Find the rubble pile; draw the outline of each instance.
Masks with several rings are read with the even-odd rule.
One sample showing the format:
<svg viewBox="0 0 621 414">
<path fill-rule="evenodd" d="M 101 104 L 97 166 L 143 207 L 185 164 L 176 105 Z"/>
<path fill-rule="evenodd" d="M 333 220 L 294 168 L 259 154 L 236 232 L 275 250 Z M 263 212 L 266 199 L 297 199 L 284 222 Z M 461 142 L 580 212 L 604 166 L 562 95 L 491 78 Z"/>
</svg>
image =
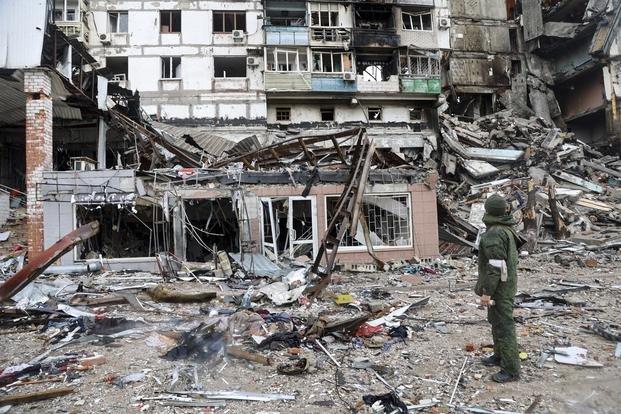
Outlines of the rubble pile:
<svg viewBox="0 0 621 414">
<path fill-rule="evenodd" d="M 0 328 L 5 339 L 0 374 L 0 404 L 46 411 L 46 400 L 54 397 L 57 410 L 99 412 L 194 412 L 198 408 L 221 412 L 302 412 L 443 412 L 545 412 L 559 403 L 557 394 L 544 385 L 555 377 L 582 379 L 583 374 L 576 366 L 598 369 L 600 379 L 610 377 L 613 390 L 619 362 L 614 357 L 614 344 L 621 338 L 614 322 L 617 273 L 609 266 L 598 267 L 597 280 L 585 269 L 574 268 L 572 281 L 557 278 L 565 265 L 553 262 L 544 272 L 532 258 L 522 262 L 524 280 L 516 304 L 523 381 L 528 385 L 507 391 L 500 385 L 491 387 L 485 377 L 495 371 L 478 363 L 478 358 L 491 352 L 484 309 L 478 309 L 471 291 L 475 278 L 475 260 L 438 260 L 418 263 L 402 261 L 387 264 L 389 271 L 337 272 L 319 299 L 306 294 L 303 289 L 308 283 L 303 267 L 283 267 L 280 275 L 259 278 L 232 259 L 230 276 L 219 277 L 213 270 L 189 276 L 190 268 L 164 280 L 162 275 L 139 272 L 91 272 L 62 276 L 41 276 L 0 309 Z M 283 303 L 266 288 L 278 284 L 298 293 Z M 611 404 L 605 392 L 588 406 L 600 411 Z M 562 405 L 571 409 L 574 399 L 566 397 Z"/>
<path fill-rule="evenodd" d="M 478 234 L 484 227 L 482 221 L 484 201 L 489 194 L 497 192 L 507 197 L 511 203 L 517 220 L 520 224 L 518 229 L 526 242 L 524 249 L 532 253 L 538 249 L 579 251 L 592 250 L 618 249 L 621 244 L 621 161 L 619 155 L 606 155 L 587 145 L 572 133 L 560 131 L 541 118 L 524 119 L 512 115 L 511 111 L 502 111 L 467 123 L 445 114 L 441 114 L 442 154 L 442 169 L 445 178 L 439 182 L 440 217 L 444 216 L 441 233 L 446 242 L 474 247 Z"/>
<path fill-rule="evenodd" d="M 0 197 L 0 210 L 4 210 L 7 214 L 0 218 L 0 277 L 14 274 L 23 265 L 27 248 L 26 221 L 26 211 L 23 200 L 19 195 L 15 194 L 10 195 L 10 197 L 7 192 L 6 202 L 3 206 L 4 200 Z M 0 189 L 0 196 L 3 194 L 1 187 Z"/>
</svg>

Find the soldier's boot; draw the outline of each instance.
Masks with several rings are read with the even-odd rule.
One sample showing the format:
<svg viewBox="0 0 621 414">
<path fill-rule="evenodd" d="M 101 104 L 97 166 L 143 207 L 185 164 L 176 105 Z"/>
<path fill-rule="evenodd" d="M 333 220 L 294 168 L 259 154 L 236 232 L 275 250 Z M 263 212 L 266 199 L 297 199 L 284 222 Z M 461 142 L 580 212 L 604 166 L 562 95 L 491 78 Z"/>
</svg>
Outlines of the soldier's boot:
<svg viewBox="0 0 621 414">
<path fill-rule="evenodd" d="M 492 354 L 492 355 L 481 359 L 481 363 L 486 366 L 500 366 L 501 358 L 496 354 Z"/>
<path fill-rule="evenodd" d="M 519 374 L 512 374 L 504 370 L 502 370 L 497 373 L 492 375 L 492 379 L 496 382 L 501 383 L 516 381 L 519 379 Z"/>
</svg>

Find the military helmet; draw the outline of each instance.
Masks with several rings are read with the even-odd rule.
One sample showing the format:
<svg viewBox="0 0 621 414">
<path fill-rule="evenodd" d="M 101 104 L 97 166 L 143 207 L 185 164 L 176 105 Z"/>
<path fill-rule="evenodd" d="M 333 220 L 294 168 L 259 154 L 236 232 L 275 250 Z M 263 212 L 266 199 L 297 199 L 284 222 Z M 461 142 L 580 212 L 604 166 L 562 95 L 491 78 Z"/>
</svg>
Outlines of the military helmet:
<svg viewBox="0 0 621 414">
<path fill-rule="evenodd" d="M 504 198 L 496 194 L 492 194 L 486 201 L 484 206 L 485 208 L 485 212 L 490 215 L 494 216 L 499 217 L 506 215 L 509 211 L 509 205 Z"/>
</svg>

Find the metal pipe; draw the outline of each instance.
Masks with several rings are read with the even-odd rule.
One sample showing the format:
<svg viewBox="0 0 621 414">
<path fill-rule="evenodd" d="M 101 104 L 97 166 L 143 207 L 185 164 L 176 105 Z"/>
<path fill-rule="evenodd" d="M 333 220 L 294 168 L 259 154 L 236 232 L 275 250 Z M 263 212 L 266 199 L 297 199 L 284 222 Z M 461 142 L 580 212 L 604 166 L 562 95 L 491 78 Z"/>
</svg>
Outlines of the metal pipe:
<svg viewBox="0 0 621 414">
<path fill-rule="evenodd" d="M 91 262 L 84 264 L 65 265 L 55 266 L 51 266 L 44 270 L 43 274 L 55 274 L 78 273 L 85 273 L 94 272 L 98 271 L 102 269 L 102 263 L 99 261 L 95 262 Z"/>
</svg>

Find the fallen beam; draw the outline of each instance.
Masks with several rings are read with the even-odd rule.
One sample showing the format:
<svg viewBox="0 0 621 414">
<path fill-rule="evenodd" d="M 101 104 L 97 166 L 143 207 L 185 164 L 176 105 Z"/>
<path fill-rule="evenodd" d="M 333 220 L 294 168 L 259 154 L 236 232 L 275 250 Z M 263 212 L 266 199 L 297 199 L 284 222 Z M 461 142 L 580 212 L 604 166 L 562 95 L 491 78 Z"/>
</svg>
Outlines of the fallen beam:
<svg viewBox="0 0 621 414">
<path fill-rule="evenodd" d="M 154 300 L 157 302 L 180 303 L 206 302 L 216 298 L 218 293 L 214 291 L 198 292 L 185 292 L 172 290 L 161 285 L 155 287 L 147 289 L 146 293 Z"/>
<path fill-rule="evenodd" d="M 60 387 L 41 391 L 37 391 L 0 397 L 0 406 L 22 404 L 46 400 L 66 395 L 75 392 L 75 387 Z"/>
<path fill-rule="evenodd" d="M 244 350 L 239 346 L 229 346 L 227 349 L 227 354 L 236 358 L 243 359 L 248 361 L 257 363 L 268 366 L 271 365 L 271 360 L 264 356 L 256 353 L 252 353 Z"/>
<path fill-rule="evenodd" d="M 552 174 L 556 177 L 591 191 L 601 194 L 605 192 L 605 189 L 601 186 L 597 184 L 588 181 L 576 176 L 561 171 Z"/>
<path fill-rule="evenodd" d="M 0 302 L 9 299 L 20 291 L 40 275 L 47 268 L 59 258 L 69 251 L 77 244 L 93 236 L 99 232 L 99 221 L 93 221 L 74 230 L 66 235 L 49 248 L 39 254 L 35 257 L 17 273 L 7 280 L 0 287 Z"/>
</svg>

